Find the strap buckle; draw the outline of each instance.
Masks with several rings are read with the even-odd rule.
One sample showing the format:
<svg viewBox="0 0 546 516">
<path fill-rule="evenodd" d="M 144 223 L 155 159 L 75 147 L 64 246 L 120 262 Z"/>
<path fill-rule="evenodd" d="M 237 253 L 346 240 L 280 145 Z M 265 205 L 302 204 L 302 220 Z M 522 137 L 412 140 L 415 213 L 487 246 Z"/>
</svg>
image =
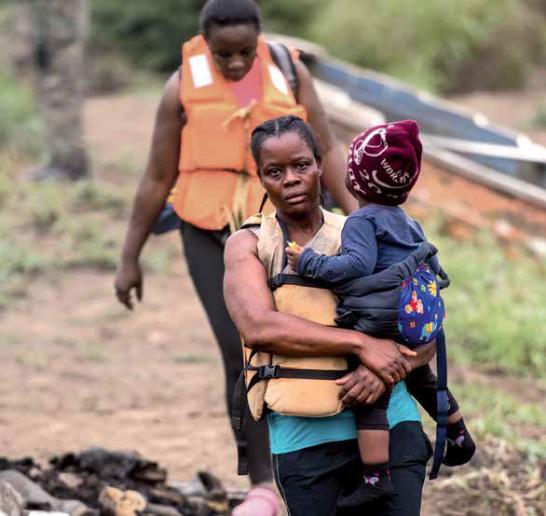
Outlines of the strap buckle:
<svg viewBox="0 0 546 516">
<path fill-rule="evenodd" d="M 274 379 L 279 377 L 279 365 L 263 365 L 258 367 L 257 374 L 260 379 Z"/>
</svg>

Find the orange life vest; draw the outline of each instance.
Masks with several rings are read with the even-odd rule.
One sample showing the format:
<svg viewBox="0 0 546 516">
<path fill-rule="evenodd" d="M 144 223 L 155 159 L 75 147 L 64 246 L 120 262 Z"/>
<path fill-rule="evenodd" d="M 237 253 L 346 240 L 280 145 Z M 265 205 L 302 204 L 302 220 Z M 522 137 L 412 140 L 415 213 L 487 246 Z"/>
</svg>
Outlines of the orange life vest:
<svg viewBox="0 0 546 516">
<path fill-rule="evenodd" d="M 260 184 L 255 164 L 250 151 L 250 134 L 254 128 L 269 119 L 291 114 L 306 118 L 305 108 L 297 103 L 286 79 L 280 69 L 275 65 L 266 42 L 262 37 L 258 38 L 257 55 L 260 60 L 263 97 L 242 109 L 227 82 L 214 65 L 209 48 L 203 36 L 199 35 L 184 44 L 182 48 L 183 69 L 180 87 L 180 99 L 186 114 L 186 123 L 182 129 L 179 174 L 172 201 L 174 210 L 184 220 L 198 227 L 211 230 L 222 229 L 234 219 L 242 221 L 258 211 L 265 192 Z"/>
</svg>

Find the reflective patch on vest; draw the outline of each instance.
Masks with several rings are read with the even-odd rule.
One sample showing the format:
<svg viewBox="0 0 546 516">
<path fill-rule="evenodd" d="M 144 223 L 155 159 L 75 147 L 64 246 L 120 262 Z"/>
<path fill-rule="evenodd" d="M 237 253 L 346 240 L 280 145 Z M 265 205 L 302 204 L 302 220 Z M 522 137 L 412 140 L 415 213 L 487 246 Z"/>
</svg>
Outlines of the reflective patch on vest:
<svg viewBox="0 0 546 516">
<path fill-rule="evenodd" d="M 269 70 L 272 82 L 275 87 L 281 92 L 286 95 L 288 94 L 288 86 L 284 76 L 277 66 L 269 65 Z"/>
<path fill-rule="evenodd" d="M 199 88 L 210 85 L 213 83 L 212 75 L 210 69 L 207 58 L 205 54 L 201 54 L 191 57 L 189 60 L 193 84 L 196 89 Z"/>
</svg>

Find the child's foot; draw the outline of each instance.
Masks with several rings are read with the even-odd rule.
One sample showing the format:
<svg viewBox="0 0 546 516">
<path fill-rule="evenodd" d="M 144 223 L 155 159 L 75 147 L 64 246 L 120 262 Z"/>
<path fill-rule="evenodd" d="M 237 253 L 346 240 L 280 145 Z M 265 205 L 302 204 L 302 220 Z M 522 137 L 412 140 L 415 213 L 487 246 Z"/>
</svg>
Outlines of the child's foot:
<svg viewBox="0 0 546 516">
<path fill-rule="evenodd" d="M 340 498 L 338 502 L 338 507 L 342 508 L 359 507 L 376 500 L 393 495 L 394 490 L 390 478 L 390 474 L 388 464 L 381 464 L 377 465 L 364 465 L 361 483 L 356 489 L 349 494 Z"/>
<path fill-rule="evenodd" d="M 448 466 L 455 466 L 462 465 L 470 461 L 476 450 L 476 446 L 471 436 L 466 427 L 463 418 L 452 424 L 448 424 L 447 429 L 447 447 L 445 456 L 443 462 Z"/>
</svg>

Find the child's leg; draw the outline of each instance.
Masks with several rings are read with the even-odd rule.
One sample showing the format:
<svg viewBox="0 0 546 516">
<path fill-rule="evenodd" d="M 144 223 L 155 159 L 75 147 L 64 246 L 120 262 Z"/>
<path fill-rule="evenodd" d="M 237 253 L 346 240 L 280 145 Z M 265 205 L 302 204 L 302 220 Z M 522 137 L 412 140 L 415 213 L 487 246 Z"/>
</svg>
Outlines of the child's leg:
<svg viewBox="0 0 546 516">
<path fill-rule="evenodd" d="M 415 369 L 406 377 L 406 385 L 409 392 L 420 404 L 430 416 L 432 419 L 437 420 L 437 401 L 436 394 L 437 378 L 428 364 Z M 455 422 L 461 418 L 458 403 L 448 388 L 448 400 L 449 404 L 448 417 L 448 423 Z"/>
<path fill-rule="evenodd" d="M 362 405 L 353 408 L 358 432 L 358 441 L 360 456 L 363 464 L 367 465 L 388 464 L 389 458 L 389 428 L 386 413 L 388 404 L 390 399 L 391 391 L 389 390 L 379 397 L 377 401 L 370 405 Z"/>
<path fill-rule="evenodd" d="M 449 466 L 453 466 L 465 464 L 471 459 L 475 452 L 476 447 L 471 435 L 466 427 L 456 399 L 448 389 L 448 400 L 449 404 L 447 433 L 448 439 L 446 454 L 444 459 L 444 463 Z M 428 364 L 412 371 L 406 378 L 406 383 L 408 390 L 435 421 L 437 420 L 437 404 L 436 391 L 437 379 Z"/>
<path fill-rule="evenodd" d="M 390 496 L 394 491 L 390 480 L 389 461 L 389 433 L 386 412 L 391 392 L 387 392 L 371 405 L 363 405 L 354 408 L 355 417 L 358 431 L 358 443 L 360 455 L 363 463 L 362 470 L 362 479 L 358 488 L 346 496 L 342 497 L 338 503 L 339 507 L 357 507 L 386 496 Z"/>
<path fill-rule="evenodd" d="M 367 465 L 388 464 L 389 458 L 389 434 L 388 430 L 368 429 L 359 429 L 357 434 L 358 438 L 359 453 L 363 464 Z"/>
</svg>

